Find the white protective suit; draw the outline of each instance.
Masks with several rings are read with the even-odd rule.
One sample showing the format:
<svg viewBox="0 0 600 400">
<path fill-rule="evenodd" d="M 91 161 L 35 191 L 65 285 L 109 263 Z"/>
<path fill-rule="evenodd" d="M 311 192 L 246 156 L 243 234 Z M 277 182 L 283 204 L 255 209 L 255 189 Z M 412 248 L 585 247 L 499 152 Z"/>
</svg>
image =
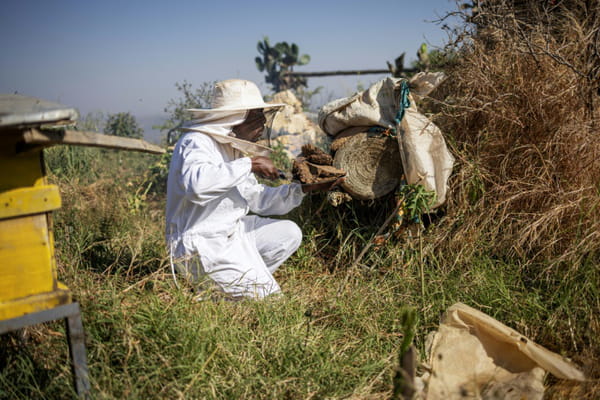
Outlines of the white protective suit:
<svg viewBox="0 0 600 400">
<path fill-rule="evenodd" d="M 244 296 L 259 298 L 281 291 L 272 274 L 300 245 L 303 233 L 293 221 L 259 217 L 258 215 L 284 215 L 300 204 L 304 196 L 301 185 L 295 183 L 272 187 L 260 184 L 251 170 L 251 160 L 225 140 L 231 132 L 231 127 L 243 122 L 246 112 L 238 112 L 218 120 L 189 127 L 203 132 L 188 132 L 180 138 L 174 149 L 169 172 L 167 190 L 166 233 L 170 252 L 179 272 L 190 275 L 197 282 L 207 275 L 225 292 L 234 297 Z"/>
</svg>

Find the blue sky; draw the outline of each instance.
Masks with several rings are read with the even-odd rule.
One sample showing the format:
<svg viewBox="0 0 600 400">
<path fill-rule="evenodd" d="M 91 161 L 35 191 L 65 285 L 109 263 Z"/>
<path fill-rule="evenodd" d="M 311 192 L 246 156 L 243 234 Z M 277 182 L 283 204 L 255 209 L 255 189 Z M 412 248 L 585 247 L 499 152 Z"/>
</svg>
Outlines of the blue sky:
<svg viewBox="0 0 600 400">
<path fill-rule="evenodd" d="M 0 13 L 0 92 L 31 95 L 78 108 L 82 114 L 98 111 L 109 113 L 129 111 L 149 130 L 148 121 L 160 117 L 168 100 L 179 96 L 174 84 L 186 80 L 195 87 L 204 82 L 233 78 L 254 80 L 265 94 L 270 91 L 254 62 L 257 42 L 267 35 L 272 43 L 283 41 L 298 43 L 301 52 L 311 55 L 311 62 L 296 71 L 317 71 L 385 68 L 385 64 L 406 51 L 408 61 L 414 60 L 417 48 L 423 41 L 438 47 L 448 39 L 440 26 L 430 22 L 456 7 L 454 0 L 391 1 L 385 0 L 355 1 L 349 0 L 288 2 L 282 1 L 130 1 L 124 0 L 84 1 L 39 1 L 21 0 L 5 2 Z M 367 75 L 360 77 L 309 78 L 309 87 L 323 86 L 321 100 L 345 96 L 355 91 L 358 84 L 366 86 L 384 76 Z"/>
</svg>

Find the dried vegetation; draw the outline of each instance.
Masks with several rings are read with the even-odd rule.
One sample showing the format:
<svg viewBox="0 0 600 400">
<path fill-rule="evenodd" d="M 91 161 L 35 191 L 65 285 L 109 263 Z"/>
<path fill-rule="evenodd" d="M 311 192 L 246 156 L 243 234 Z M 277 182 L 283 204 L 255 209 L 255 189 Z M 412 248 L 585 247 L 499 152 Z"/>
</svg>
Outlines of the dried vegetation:
<svg viewBox="0 0 600 400">
<path fill-rule="evenodd" d="M 484 248 L 494 254 L 521 258 L 525 264 L 542 262 L 555 267 L 561 265 L 575 268 L 589 257 L 598 260 L 600 247 L 600 140 L 600 3 L 581 0 L 565 2 L 491 1 L 483 3 L 469 15 L 462 14 L 471 21 L 472 32 L 462 32 L 457 37 L 462 47 L 460 61 L 450 69 L 450 77 L 438 93 L 438 115 L 436 122 L 455 139 L 451 145 L 460 163 L 450 183 L 452 192 L 447 205 L 449 223 L 454 226 L 436 244 L 452 247 L 465 257 Z"/>
</svg>

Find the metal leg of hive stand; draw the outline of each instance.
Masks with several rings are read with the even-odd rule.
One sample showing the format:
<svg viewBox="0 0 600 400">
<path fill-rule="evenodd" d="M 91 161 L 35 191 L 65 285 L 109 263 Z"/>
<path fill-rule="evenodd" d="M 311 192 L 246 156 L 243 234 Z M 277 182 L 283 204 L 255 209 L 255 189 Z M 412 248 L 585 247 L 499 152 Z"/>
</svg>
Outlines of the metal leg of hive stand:
<svg viewBox="0 0 600 400">
<path fill-rule="evenodd" d="M 84 332 L 78 303 L 73 303 L 75 307 L 74 312 L 69 314 L 65 319 L 67 337 L 71 359 L 71 364 L 75 389 L 79 397 L 88 399 L 90 396 L 90 388 L 85 344 L 84 339 Z"/>
<path fill-rule="evenodd" d="M 87 364 L 87 359 L 84 338 L 84 333 L 79 305 L 76 301 L 68 304 L 59 306 L 43 311 L 30 313 L 20 317 L 0 321 L 0 334 L 24 328 L 33 325 L 60 319 L 64 319 L 66 327 L 74 384 L 78 396 L 86 399 L 90 398 L 90 388 Z"/>
</svg>

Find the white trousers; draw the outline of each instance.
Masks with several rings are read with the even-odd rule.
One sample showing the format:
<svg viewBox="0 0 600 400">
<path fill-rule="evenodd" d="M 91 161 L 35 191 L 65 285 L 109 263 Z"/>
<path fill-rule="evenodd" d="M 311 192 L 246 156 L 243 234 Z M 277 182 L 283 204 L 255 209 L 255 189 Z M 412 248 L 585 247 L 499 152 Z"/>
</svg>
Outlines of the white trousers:
<svg viewBox="0 0 600 400">
<path fill-rule="evenodd" d="M 183 241 L 186 262 L 176 264 L 181 273 L 182 266 L 187 273 L 191 273 L 194 280 L 201 280 L 205 277 L 209 277 L 221 290 L 230 295 L 236 297 L 243 296 L 257 298 L 263 298 L 268 295 L 280 292 L 280 288 L 272 274 L 276 271 L 278 267 L 298 249 L 302 239 L 302 233 L 298 226 L 292 221 L 267 218 L 256 216 L 247 216 L 242 218 L 237 230 L 229 236 L 206 237 L 198 236 Z"/>
</svg>

